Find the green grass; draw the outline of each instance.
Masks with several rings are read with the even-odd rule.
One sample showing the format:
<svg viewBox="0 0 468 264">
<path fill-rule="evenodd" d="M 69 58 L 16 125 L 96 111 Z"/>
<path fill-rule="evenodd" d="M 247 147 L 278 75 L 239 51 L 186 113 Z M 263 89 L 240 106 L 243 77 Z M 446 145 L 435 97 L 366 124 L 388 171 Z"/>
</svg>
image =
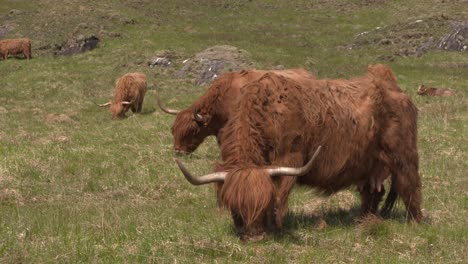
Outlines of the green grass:
<svg viewBox="0 0 468 264">
<path fill-rule="evenodd" d="M 2 1 L 0 8 L 0 24 L 13 20 L 18 26 L 9 36 L 26 36 L 33 39 L 33 59 L 29 61 L 12 58 L 0 64 L 0 263 L 89 263 L 169 262 L 330 263 L 459 263 L 466 262 L 468 238 L 467 220 L 468 116 L 468 53 L 432 51 L 421 57 L 402 57 L 390 63 L 376 59 L 386 52 L 385 47 L 369 46 L 349 51 L 335 48 L 353 42 L 356 35 L 371 29 L 444 14 L 452 18 L 467 17 L 465 5 L 456 1 L 340 1 L 111 1 L 45 0 L 33 5 L 30 1 Z M 365 73 L 368 64 L 381 62 L 389 64 L 397 75 L 401 86 L 413 99 L 419 109 L 419 148 L 426 222 L 419 225 L 406 224 L 402 202 L 390 220 L 356 223 L 359 198 L 352 189 L 324 199 L 307 188 L 296 188 L 290 198 L 290 211 L 285 220 L 285 233 L 254 243 L 243 243 L 236 237 L 228 212 L 217 208 L 212 187 L 194 187 L 184 180 L 173 161 L 171 126 L 174 119 L 158 110 L 155 103 L 156 92 L 174 108 L 186 107 L 207 88 L 194 86 L 189 80 L 176 78 L 173 73 L 181 67 L 180 61 L 210 46 L 228 44 L 247 50 L 259 68 L 270 68 L 280 64 L 286 67 L 307 67 L 320 77 L 342 78 Z M 112 122 L 110 112 L 94 105 L 111 99 L 115 79 L 130 71 L 143 71 L 157 88 L 147 93 L 142 114 Z M 68 57 L 55 57 L 37 48 L 46 44 L 60 44 L 75 34 L 98 34 L 101 25 L 105 31 L 122 33 L 120 38 L 103 37 L 100 48 L 87 53 Z M 215 139 L 210 137 L 193 155 L 181 158 L 195 174 L 210 172 L 213 162 L 220 159 Z M 147 68 L 145 62 L 158 50 L 171 50 L 180 57 L 173 69 Z M 457 89 L 457 96 L 449 98 L 429 98 L 417 96 L 416 89 L 422 83 Z M 7 13 L 13 8 L 23 10 L 22 14 L 12 16 Z M 78 23 L 87 23 L 87 28 L 77 29 Z M 328 225 L 324 228 L 319 225 L 323 218 Z"/>
</svg>

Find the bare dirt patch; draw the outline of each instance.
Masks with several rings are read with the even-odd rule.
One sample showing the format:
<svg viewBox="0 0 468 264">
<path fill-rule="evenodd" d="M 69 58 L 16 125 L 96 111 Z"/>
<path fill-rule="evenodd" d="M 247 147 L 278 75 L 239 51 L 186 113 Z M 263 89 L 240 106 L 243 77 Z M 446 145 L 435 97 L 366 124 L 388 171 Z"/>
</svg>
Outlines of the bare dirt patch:
<svg viewBox="0 0 468 264">
<path fill-rule="evenodd" d="M 54 51 L 53 50 L 54 55 L 63 55 L 67 56 L 76 54 L 81 53 L 92 50 L 98 47 L 100 40 L 99 38 L 93 35 L 86 37 L 84 35 L 80 35 L 76 37 L 71 39 L 70 39 L 66 42 L 60 45 L 55 45 L 53 49 Z"/>
<path fill-rule="evenodd" d="M 22 204 L 24 203 L 24 199 L 20 192 L 14 189 L 9 189 L 8 188 L 0 190 L 0 204 L 4 204 L 17 203 Z"/>
<path fill-rule="evenodd" d="M 68 116 L 64 114 L 48 114 L 45 119 L 46 122 L 49 123 L 71 123 L 75 121 Z"/>
</svg>

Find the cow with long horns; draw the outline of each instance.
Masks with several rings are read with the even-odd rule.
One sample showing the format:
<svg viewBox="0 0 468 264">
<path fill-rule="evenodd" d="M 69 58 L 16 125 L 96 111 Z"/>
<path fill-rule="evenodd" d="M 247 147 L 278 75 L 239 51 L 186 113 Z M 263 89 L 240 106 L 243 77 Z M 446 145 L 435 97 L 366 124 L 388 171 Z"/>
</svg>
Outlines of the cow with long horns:
<svg viewBox="0 0 468 264">
<path fill-rule="evenodd" d="M 287 210 L 289 193 L 296 183 L 316 188 L 326 196 L 352 186 L 358 187 L 362 202 L 361 215 L 375 214 L 385 192 L 383 182 L 391 176 L 391 192 L 383 209 L 391 211 L 397 195 L 403 199 L 410 219 L 418 222 L 422 219 L 421 206 L 421 181 L 418 173 L 417 130 L 417 109 L 406 94 L 401 91 L 391 70 L 382 64 L 368 67 L 368 74 L 349 80 L 311 80 L 307 87 L 286 77 L 271 73 L 264 74 L 261 78 L 246 85 L 241 94 L 236 112 L 223 129 L 221 136 L 221 151 L 223 163 L 217 165 L 214 173 L 196 178 L 177 160 L 178 165 L 189 182 L 198 185 L 210 183 L 218 183 L 217 194 L 219 203 L 230 211 L 237 231 L 243 240 L 261 237 L 268 231 L 280 231 Z"/>
<path fill-rule="evenodd" d="M 146 77 L 143 73 L 135 72 L 133 73 L 128 73 L 119 78 L 116 82 L 116 85 L 114 93 L 114 100 L 100 105 L 101 107 L 110 106 L 110 110 L 112 114 L 113 119 L 121 118 L 125 118 L 125 113 L 130 109 L 135 113 L 140 113 L 142 109 L 144 97 L 147 89 L 147 84 Z"/>
<path fill-rule="evenodd" d="M 237 100 L 242 88 L 246 84 L 260 77 L 268 71 L 258 70 L 244 70 L 239 72 L 232 72 L 226 73 L 216 79 L 204 94 L 194 102 L 191 106 L 184 110 L 176 110 L 168 108 L 158 99 L 158 104 L 163 111 L 170 114 L 177 115 L 172 127 L 172 133 L 174 137 L 174 148 L 177 153 L 192 153 L 203 142 L 206 137 L 213 135 L 217 137 L 219 143 L 219 132 L 237 109 L 236 110 Z M 301 83 L 305 83 L 315 78 L 311 73 L 304 69 L 298 68 L 299 69 L 277 70 L 271 71 L 277 74 L 291 78 Z"/>
</svg>

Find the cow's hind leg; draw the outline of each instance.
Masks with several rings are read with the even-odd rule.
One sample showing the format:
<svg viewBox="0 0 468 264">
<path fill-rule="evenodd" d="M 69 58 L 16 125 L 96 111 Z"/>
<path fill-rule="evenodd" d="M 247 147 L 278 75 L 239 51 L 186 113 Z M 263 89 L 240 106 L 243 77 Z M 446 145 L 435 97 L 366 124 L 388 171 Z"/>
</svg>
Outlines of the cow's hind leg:
<svg viewBox="0 0 468 264">
<path fill-rule="evenodd" d="M 382 208 L 380 212 L 380 215 L 385 218 L 388 217 L 393 210 L 395 203 L 398 197 L 398 194 L 395 187 L 392 182 L 392 184 L 388 194 L 383 207 Z"/>
<path fill-rule="evenodd" d="M 138 105 L 137 110 L 136 108 L 137 113 L 141 113 L 142 109 L 142 107 L 143 103 L 141 101 Z"/>
<path fill-rule="evenodd" d="M 395 190 L 402 199 L 406 207 L 409 219 L 419 222 L 422 220 L 421 203 L 422 198 L 421 195 L 421 182 L 416 168 L 410 165 L 400 169 L 397 172 L 393 173 L 392 182 L 395 186 Z"/>
<path fill-rule="evenodd" d="M 404 122 L 396 122 L 389 125 L 383 136 L 381 144 L 384 150 L 381 154 L 381 158 L 389 169 L 392 176 L 392 186 L 390 191 L 391 199 L 387 198 L 390 202 L 384 206 L 384 211 L 390 211 L 397 194 L 401 197 L 405 205 L 409 219 L 419 222 L 422 220 L 421 204 L 422 200 L 421 189 L 421 181 L 418 171 L 419 161 L 416 144 L 416 129 L 409 124 Z M 402 134 L 402 131 L 408 131 L 408 133 Z"/>
</svg>

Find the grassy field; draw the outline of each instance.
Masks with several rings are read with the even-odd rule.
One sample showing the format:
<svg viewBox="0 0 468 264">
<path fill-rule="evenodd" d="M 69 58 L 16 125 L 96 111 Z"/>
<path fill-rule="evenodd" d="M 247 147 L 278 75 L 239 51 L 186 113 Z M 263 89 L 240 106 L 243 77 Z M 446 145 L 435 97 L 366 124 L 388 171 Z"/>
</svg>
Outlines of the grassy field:
<svg viewBox="0 0 468 264">
<path fill-rule="evenodd" d="M 33 60 L 11 58 L 0 62 L 0 263 L 199 263 L 242 262 L 257 263 L 467 263 L 468 252 L 468 53 L 432 50 L 422 56 L 399 56 L 389 61 L 381 59 L 394 50 L 387 46 L 375 44 L 348 50 L 337 47 L 353 43 L 357 34 L 380 27 L 404 25 L 419 19 L 447 17 L 449 21 L 425 29 L 437 38 L 450 30 L 450 21 L 462 21 L 468 17 L 468 4 L 464 1 L 449 0 L 373 1 L 368 0 L 224 1 L 160 0 L 104 1 L 52 0 L 28 1 L 1 0 L 0 5 L 0 25 L 13 22 L 15 27 L 6 37 L 24 36 L 33 39 Z M 392 219 L 356 223 L 360 201 L 354 190 L 345 191 L 329 198 L 318 197 L 312 189 L 296 188 L 292 195 L 284 233 L 258 242 L 242 243 L 234 233 L 232 221 L 226 211 L 217 208 L 212 187 L 193 187 L 182 177 L 173 160 L 171 126 L 174 118 L 156 109 L 155 97 L 157 92 L 172 107 L 185 108 L 208 88 L 193 85 L 189 79 L 175 78 L 174 73 L 181 68 L 180 61 L 211 46 L 226 44 L 247 50 L 258 67 L 267 69 L 279 64 L 289 67 L 306 67 L 320 77 L 342 78 L 365 73 L 368 64 L 385 63 L 391 66 L 398 77 L 401 88 L 411 96 L 419 109 L 419 147 L 425 220 L 421 225 L 406 224 L 401 201 Z M 130 71 L 142 71 L 156 87 L 147 93 L 142 114 L 112 122 L 110 112 L 95 105 L 111 99 L 115 79 Z M 90 52 L 68 57 L 55 56 L 38 47 L 62 43 L 76 34 L 97 34 L 101 31 L 121 33 L 121 37 L 103 37 L 100 47 Z M 209 172 L 219 153 L 215 138 L 209 138 L 194 154 L 183 158 L 184 164 L 197 174 Z M 448 98 L 429 98 L 416 95 L 416 89 L 421 82 L 456 89 L 456 96 Z M 181 59 L 171 68 L 148 68 L 145 63 L 158 50 L 171 50 Z"/>
</svg>

